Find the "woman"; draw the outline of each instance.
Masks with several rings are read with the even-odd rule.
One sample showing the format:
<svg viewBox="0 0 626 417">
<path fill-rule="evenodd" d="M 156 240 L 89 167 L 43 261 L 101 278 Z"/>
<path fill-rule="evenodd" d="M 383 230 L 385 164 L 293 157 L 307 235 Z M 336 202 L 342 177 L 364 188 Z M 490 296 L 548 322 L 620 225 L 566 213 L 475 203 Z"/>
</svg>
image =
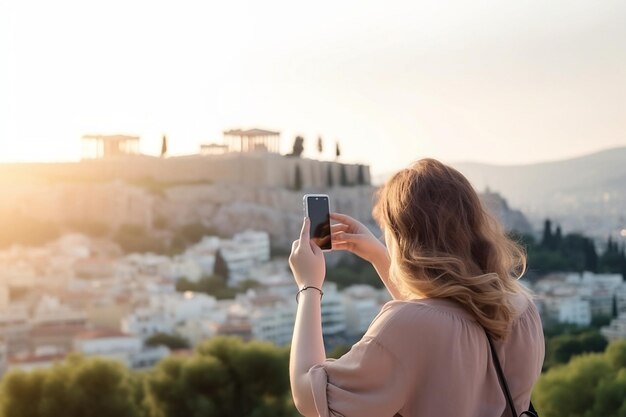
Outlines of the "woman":
<svg viewBox="0 0 626 417">
<path fill-rule="evenodd" d="M 293 243 L 290 265 L 299 288 L 299 301 L 290 357 L 290 377 L 293 396 L 297 408 L 304 416 L 413 417 L 470 417 L 511 416 L 490 353 L 486 331 L 493 341 L 517 410 L 527 410 L 533 385 L 540 373 L 544 357 L 544 342 L 540 318 L 528 292 L 517 280 L 523 273 L 526 265 L 524 252 L 506 236 L 500 227 L 484 210 L 477 195 L 465 177 L 457 171 L 433 159 L 423 159 L 392 176 L 380 191 L 373 213 L 383 232 L 386 246 L 372 235 L 362 224 L 346 215 L 333 213 L 332 240 L 334 249 L 347 250 L 372 263 L 393 299 L 384 306 L 363 337 L 349 352 L 338 360 L 326 359 L 322 337 L 320 303 L 322 285 L 325 278 L 325 262 L 321 250 L 309 240 L 309 220 L 304 220 L 300 238 Z"/>
</svg>

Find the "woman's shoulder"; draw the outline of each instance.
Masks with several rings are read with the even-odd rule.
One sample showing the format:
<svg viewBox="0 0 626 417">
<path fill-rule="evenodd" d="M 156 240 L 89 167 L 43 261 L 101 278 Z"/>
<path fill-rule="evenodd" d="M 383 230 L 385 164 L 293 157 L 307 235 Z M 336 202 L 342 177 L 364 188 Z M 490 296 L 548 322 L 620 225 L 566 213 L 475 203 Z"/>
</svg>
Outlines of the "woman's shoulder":
<svg viewBox="0 0 626 417">
<path fill-rule="evenodd" d="M 440 333 L 449 333 L 450 326 L 459 325 L 461 321 L 476 325 L 478 324 L 471 314 L 458 305 L 454 301 L 442 299 L 421 299 L 417 300 L 393 300 L 386 303 L 372 322 L 365 336 L 373 337 L 385 343 L 394 343 L 414 337 L 419 337 L 426 335 L 433 337 Z"/>
<path fill-rule="evenodd" d="M 482 327 L 470 311 L 457 301 L 443 298 L 424 298 L 409 300 L 393 300 L 386 303 L 371 324 L 366 335 L 380 339 L 395 340 L 399 337 L 406 339 L 412 335 L 422 335 L 426 334 L 430 337 L 442 337 L 446 338 L 455 337 L 455 330 L 466 330 L 483 332 Z M 512 303 L 515 310 L 512 326 L 521 320 L 536 320 L 538 313 L 533 301 L 524 294 L 515 294 L 512 299 Z"/>
</svg>

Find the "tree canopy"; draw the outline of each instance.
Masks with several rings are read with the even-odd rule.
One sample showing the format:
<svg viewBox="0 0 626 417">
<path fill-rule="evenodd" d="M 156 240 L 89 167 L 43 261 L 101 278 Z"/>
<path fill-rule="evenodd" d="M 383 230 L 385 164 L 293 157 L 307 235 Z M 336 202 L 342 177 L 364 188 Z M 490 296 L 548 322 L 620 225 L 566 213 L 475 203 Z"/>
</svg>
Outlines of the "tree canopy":
<svg viewBox="0 0 626 417">
<path fill-rule="evenodd" d="M 604 353 L 593 353 L 576 356 L 568 364 L 554 367 L 541 376 L 533 391 L 533 401 L 542 417 L 570 416 L 575 417 L 600 417 L 607 416 L 626 417 L 626 341 L 618 341 L 610 344 Z"/>
<path fill-rule="evenodd" d="M 12 371 L 5 375 L 0 383 L 0 417 L 171 417 L 213 417 L 230 416 L 253 417 L 294 417 L 298 415 L 291 399 L 288 371 L 288 350 L 265 342 L 245 342 L 233 337 L 215 337 L 198 346 L 192 356 L 171 356 L 158 363 L 155 368 L 142 372 L 133 372 L 118 361 L 90 358 L 74 355 L 52 368 L 36 370 L 30 372 Z"/>
</svg>

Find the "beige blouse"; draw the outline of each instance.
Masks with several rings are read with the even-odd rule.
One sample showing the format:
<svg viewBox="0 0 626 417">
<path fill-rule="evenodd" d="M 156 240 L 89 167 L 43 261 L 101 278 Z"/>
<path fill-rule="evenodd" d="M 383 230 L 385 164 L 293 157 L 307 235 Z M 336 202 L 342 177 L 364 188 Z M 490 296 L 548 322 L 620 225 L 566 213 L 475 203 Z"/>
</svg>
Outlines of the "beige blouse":
<svg viewBox="0 0 626 417">
<path fill-rule="evenodd" d="M 500 387 L 485 332 L 469 312 L 454 301 L 432 298 L 419 300 L 387 302 L 371 324 L 366 334 L 347 354 L 336 360 L 330 359 L 311 368 L 309 372 L 316 408 L 321 417 L 339 416 L 348 417 L 511 417 L 505 397 Z M 494 341 L 518 414 L 527 409 L 533 385 L 540 374 L 544 358 L 544 340 L 541 321 L 534 303 L 521 294 L 514 298 L 516 314 L 509 337 L 503 342 Z"/>
</svg>

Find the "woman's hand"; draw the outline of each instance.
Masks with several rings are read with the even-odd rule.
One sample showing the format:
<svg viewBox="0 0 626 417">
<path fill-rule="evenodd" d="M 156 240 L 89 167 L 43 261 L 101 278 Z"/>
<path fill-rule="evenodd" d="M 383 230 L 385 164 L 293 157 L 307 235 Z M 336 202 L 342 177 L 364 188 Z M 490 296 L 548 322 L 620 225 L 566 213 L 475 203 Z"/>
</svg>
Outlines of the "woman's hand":
<svg viewBox="0 0 626 417">
<path fill-rule="evenodd" d="M 325 268 L 325 261 L 323 253 L 319 246 L 312 242 L 309 235 L 310 222 L 309 218 L 305 218 L 304 220 L 299 239 L 293 242 L 291 253 L 289 257 L 289 263 L 298 287 L 311 286 L 321 288 L 324 281 L 326 269 Z"/>
<path fill-rule="evenodd" d="M 387 249 L 383 243 L 375 237 L 367 227 L 355 219 L 347 215 L 332 212 L 330 218 L 340 223 L 331 226 L 332 236 L 332 244 L 333 250 L 347 250 L 373 264 L 383 258 L 387 258 Z"/>
<path fill-rule="evenodd" d="M 333 250 L 347 250 L 369 262 L 373 265 L 386 288 L 394 299 L 404 299 L 396 284 L 389 278 L 390 259 L 386 246 L 369 231 L 363 224 L 349 216 L 338 213 L 331 213 L 330 218 L 340 223 L 331 226 L 332 236 L 332 244 Z"/>
</svg>

